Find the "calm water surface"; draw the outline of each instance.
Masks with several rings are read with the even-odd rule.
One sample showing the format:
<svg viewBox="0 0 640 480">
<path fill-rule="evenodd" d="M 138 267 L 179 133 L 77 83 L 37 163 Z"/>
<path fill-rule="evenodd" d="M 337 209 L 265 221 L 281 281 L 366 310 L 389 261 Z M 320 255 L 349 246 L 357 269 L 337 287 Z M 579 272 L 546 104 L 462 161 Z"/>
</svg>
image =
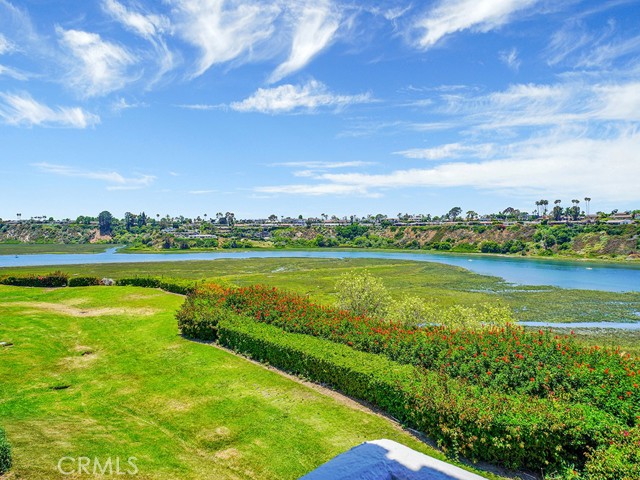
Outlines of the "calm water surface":
<svg viewBox="0 0 640 480">
<path fill-rule="evenodd" d="M 404 260 L 442 263 L 462 267 L 480 274 L 500 277 L 513 284 L 528 285 L 545 285 L 576 289 L 585 289 L 617 292 L 640 291 L 640 265 L 569 261 L 509 257 L 451 254 L 395 252 L 328 250 L 311 250 L 243 251 L 171 254 L 146 254 L 142 253 L 118 254 L 115 248 L 99 254 L 60 254 L 0 255 L 0 267 L 39 266 L 112 263 L 165 262 L 200 260 L 267 258 L 362 258 Z"/>
</svg>

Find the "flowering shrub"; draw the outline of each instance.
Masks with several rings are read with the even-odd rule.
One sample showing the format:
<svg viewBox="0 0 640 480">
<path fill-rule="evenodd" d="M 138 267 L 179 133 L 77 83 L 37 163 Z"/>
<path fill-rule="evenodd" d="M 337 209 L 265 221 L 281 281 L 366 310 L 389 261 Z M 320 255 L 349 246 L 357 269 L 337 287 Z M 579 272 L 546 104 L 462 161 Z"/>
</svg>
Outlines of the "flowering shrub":
<svg viewBox="0 0 640 480">
<path fill-rule="evenodd" d="M 229 348 L 287 371 L 335 388 L 346 394 L 376 405 L 405 424 L 428 434 L 448 453 L 503 464 L 513 468 L 558 469 L 568 462 L 581 466 L 584 462 L 586 453 L 609 445 L 609 432 L 623 427 L 614 417 L 590 406 L 568 403 L 554 399 L 536 399 L 526 395 L 492 392 L 462 380 L 389 360 L 384 356 L 355 351 L 347 346 L 306 335 L 286 333 L 282 329 L 233 314 L 227 310 L 227 314 L 221 316 L 217 326 L 220 343 Z"/>
<path fill-rule="evenodd" d="M 640 478 L 640 431 L 638 428 L 630 429 L 623 428 L 621 429 L 614 429 L 612 437 L 609 441 L 609 445 L 605 448 L 598 449 L 587 454 L 588 460 L 585 467 L 586 478 L 604 480 L 636 480 Z"/>
<path fill-rule="evenodd" d="M 259 322 L 275 325 L 288 332 L 312 335 L 347 345 L 361 351 L 385 355 L 392 360 L 440 372 L 454 378 L 461 378 L 479 386 L 501 392 L 521 393 L 526 395 L 591 404 L 616 416 L 630 426 L 638 424 L 640 412 L 640 362 L 618 351 L 582 347 L 571 335 L 559 336 L 547 331 L 531 331 L 512 325 L 474 330 L 432 326 L 410 329 L 391 323 L 312 303 L 306 297 L 263 286 L 228 288 L 212 285 L 198 287 L 193 296 L 201 300 L 206 299 L 209 306 L 224 307 Z"/>
</svg>

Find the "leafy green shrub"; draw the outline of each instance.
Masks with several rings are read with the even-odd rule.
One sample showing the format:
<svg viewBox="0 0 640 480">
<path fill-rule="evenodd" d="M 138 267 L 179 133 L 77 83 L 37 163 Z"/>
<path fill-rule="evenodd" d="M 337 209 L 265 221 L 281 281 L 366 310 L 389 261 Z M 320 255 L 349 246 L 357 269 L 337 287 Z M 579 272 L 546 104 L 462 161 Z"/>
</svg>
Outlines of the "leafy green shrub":
<svg viewBox="0 0 640 480">
<path fill-rule="evenodd" d="M 6 276 L 0 278 L 0 284 L 15 286 L 30 287 L 41 287 L 48 288 L 63 287 L 67 285 L 69 277 L 68 274 L 59 271 L 43 275 Z"/>
<path fill-rule="evenodd" d="M 338 292 L 338 303 L 340 308 L 350 311 L 357 315 L 384 316 L 387 312 L 391 302 L 391 298 L 388 292 L 379 278 L 375 277 L 365 270 L 364 272 L 348 272 L 343 274 L 335 285 Z"/>
<path fill-rule="evenodd" d="M 498 303 L 493 304 L 487 303 L 471 306 L 455 305 L 447 307 L 412 296 L 406 296 L 400 300 L 391 303 L 387 317 L 394 323 L 408 328 L 412 328 L 437 325 L 442 325 L 449 328 L 464 329 L 479 329 L 492 326 L 505 326 L 516 322 L 511 309 Z"/>
<path fill-rule="evenodd" d="M 68 287 L 74 287 L 95 286 L 102 285 L 102 282 L 100 278 L 87 276 L 88 277 L 71 277 L 68 282 Z"/>
<path fill-rule="evenodd" d="M 0 476 L 6 472 L 11 468 L 12 464 L 12 454 L 11 447 L 9 443 L 4 430 L 0 427 Z"/>
<path fill-rule="evenodd" d="M 218 321 L 219 342 L 224 346 L 289 372 L 335 388 L 346 394 L 374 404 L 402 422 L 431 436 L 449 453 L 495 462 L 515 468 L 559 468 L 566 462 L 582 465 L 586 453 L 607 444 L 610 429 L 622 427 L 615 418 L 591 406 L 564 403 L 558 400 L 538 399 L 523 395 L 510 395 L 488 391 L 465 381 L 453 379 L 445 375 L 394 362 L 382 356 L 353 350 L 347 346 L 301 334 L 295 334 L 230 313 Z"/>
<path fill-rule="evenodd" d="M 195 287 L 195 282 L 186 280 L 151 277 L 130 277 L 116 280 L 116 285 L 121 286 L 136 286 L 146 288 L 156 288 L 173 293 L 184 295 L 186 295 L 193 291 Z"/>
<path fill-rule="evenodd" d="M 502 249 L 501 245 L 494 241 L 483 241 L 480 245 L 480 251 L 483 253 L 502 253 Z"/>
<path fill-rule="evenodd" d="M 636 480 L 640 478 L 640 429 L 635 428 L 633 429 L 621 429 L 613 431 L 613 437 L 606 448 L 602 448 L 586 454 L 588 459 L 585 468 L 585 472 L 588 479 L 607 480 Z"/>
<path fill-rule="evenodd" d="M 188 295 L 183 304 L 176 314 L 179 329 L 184 336 L 207 341 L 212 341 L 218 339 L 218 324 L 220 319 L 227 318 L 232 312 L 228 309 L 223 307 L 223 301 L 221 297 L 214 294 L 209 290 L 207 295 L 204 291 L 196 293 L 193 292 Z"/>
</svg>

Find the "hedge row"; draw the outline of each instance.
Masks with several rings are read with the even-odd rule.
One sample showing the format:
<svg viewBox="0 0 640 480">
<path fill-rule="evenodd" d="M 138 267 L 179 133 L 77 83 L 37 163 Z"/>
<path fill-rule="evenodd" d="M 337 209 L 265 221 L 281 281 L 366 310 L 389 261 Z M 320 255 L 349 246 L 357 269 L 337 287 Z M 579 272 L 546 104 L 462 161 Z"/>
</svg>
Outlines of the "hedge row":
<svg viewBox="0 0 640 480">
<path fill-rule="evenodd" d="M 81 277 L 73 277 L 69 279 L 68 283 L 68 287 L 76 287 L 95 286 L 104 285 L 103 280 L 97 277 L 85 276 Z"/>
<path fill-rule="evenodd" d="M 71 277 L 67 274 L 59 271 L 43 275 L 25 275 L 15 276 L 13 275 L 0 277 L 0 284 L 15 286 L 52 288 L 53 287 L 78 287 L 87 286 L 110 285 L 114 284 L 113 280 L 90 276 Z M 186 295 L 192 292 L 195 287 L 195 282 L 187 280 L 165 278 L 149 277 L 132 277 L 115 280 L 115 284 L 121 286 L 135 286 L 147 288 L 158 288 L 169 292 Z"/>
<path fill-rule="evenodd" d="M 12 451 L 4 430 L 0 427 L 0 476 L 6 472 L 11 468 L 12 464 Z"/>
<path fill-rule="evenodd" d="M 385 355 L 391 360 L 441 372 L 451 377 L 464 379 L 479 386 L 502 392 L 552 398 L 560 397 L 567 401 L 589 404 L 606 411 L 633 427 L 640 421 L 640 361 L 618 351 L 601 349 L 597 346 L 586 348 L 570 335 L 557 335 L 547 330 L 530 331 L 516 325 L 510 325 L 473 330 L 452 328 L 445 326 L 426 326 L 422 328 L 407 328 L 400 324 L 354 314 L 350 312 L 311 302 L 308 298 L 271 287 L 258 285 L 234 288 L 206 284 L 198 287 L 192 301 L 189 297 L 182 308 L 188 316 L 207 317 L 211 308 L 224 307 L 258 322 L 273 325 L 288 332 L 307 334 L 344 344 L 364 352 Z"/>
<path fill-rule="evenodd" d="M 0 284 L 13 286 L 34 287 L 43 287 L 47 288 L 60 287 L 64 287 L 68 285 L 69 275 L 60 271 L 56 271 L 45 275 L 32 275 L 14 276 L 12 275 L 0 277 Z"/>
<path fill-rule="evenodd" d="M 195 286 L 195 282 L 187 280 L 150 277 L 130 277 L 116 280 L 116 285 L 121 286 L 136 286 L 146 288 L 157 288 L 169 292 L 184 295 L 186 295 L 194 291 Z"/>
<path fill-rule="evenodd" d="M 435 439 L 446 452 L 505 465 L 512 468 L 559 469 L 571 464 L 583 467 L 589 452 L 598 452 L 615 442 L 616 432 L 624 432 L 624 427 L 612 416 L 591 406 L 548 399 L 538 399 L 523 395 L 492 392 L 467 382 L 406 364 L 400 364 L 380 355 L 356 351 L 348 346 L 302 334 L 288 333 L 277 327 L 257 322 L 220 308 L 218 318 L 208 320 L 217 324 L 217 336 L 220 344 L 262 362 L 268 363 L 286 371 L 332 387 L 348 395 L 370 402 L 407 425 Z"/>
</svg>

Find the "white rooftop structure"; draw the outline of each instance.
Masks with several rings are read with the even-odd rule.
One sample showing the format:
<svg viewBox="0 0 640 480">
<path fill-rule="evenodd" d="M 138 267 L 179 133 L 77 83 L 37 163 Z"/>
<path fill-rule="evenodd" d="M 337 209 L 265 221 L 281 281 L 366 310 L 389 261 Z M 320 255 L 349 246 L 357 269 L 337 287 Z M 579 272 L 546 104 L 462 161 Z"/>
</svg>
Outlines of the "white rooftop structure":
<svg viewBox="0 0 640 480">
<path fill-rule="evenodd" d="M 421 453 L 394 441 L 386 439 L 381 439 L 363 443 L 339 455 L 303 477 L 299 480 L 482 480 L 486 478 Z"/>
</svg>

